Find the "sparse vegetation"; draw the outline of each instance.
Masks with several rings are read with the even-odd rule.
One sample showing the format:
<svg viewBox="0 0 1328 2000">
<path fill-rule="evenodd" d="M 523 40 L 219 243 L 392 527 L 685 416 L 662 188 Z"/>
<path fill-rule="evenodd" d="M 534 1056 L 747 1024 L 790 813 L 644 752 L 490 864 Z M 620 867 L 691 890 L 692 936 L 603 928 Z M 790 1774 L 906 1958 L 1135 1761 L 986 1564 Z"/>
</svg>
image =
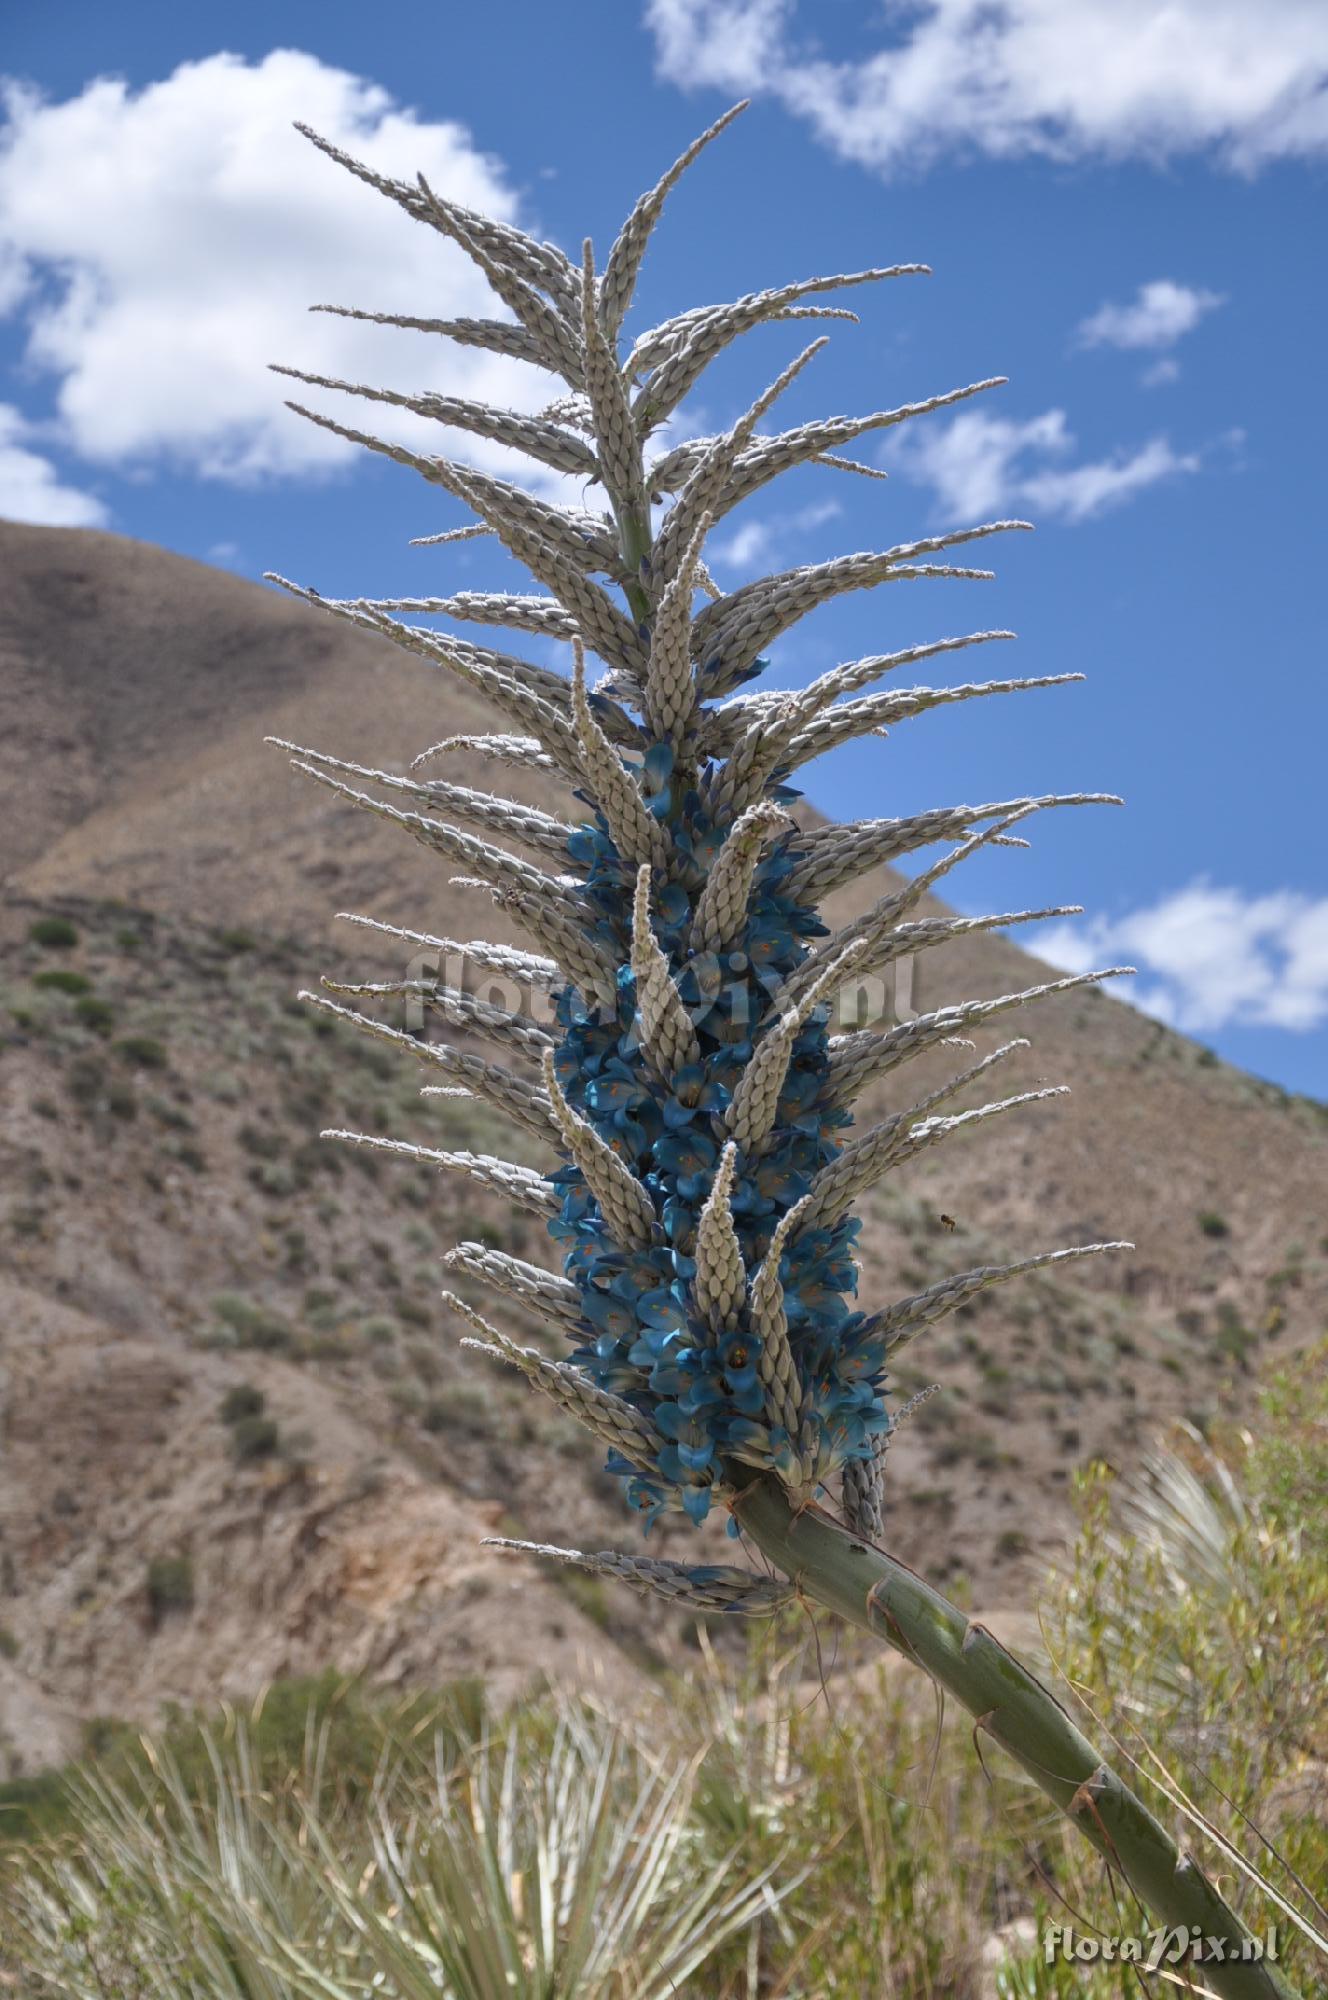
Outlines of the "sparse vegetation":
<svg viewBox="0 0 1328 2000">
<path fill-rule="evenodd" d="M 284 1318 L 244 1295 L 225 1291 L 213 1298 L 212 1308 L 217 1320 L 231 1337 L 229 1344 L 239 1347 L 271 1351 L 278 1351 L 291 1346 L 292 1328 Z"/>
<path fill-rule="evenodd" d="M 90 994 L 92 990 L 91 982 L 85 975 L 70 968 L 54 967 L 34 973 L 32 984 L 38 989 L 57 991 L 69 996 L 82 996 Z"/>
<path fill-rule="evenodd" d="M 119 1040 L 115 1045 L 116 1052 L 133 1065 L 146 1069 L 161 1069 L 167 1066 L 169 1059 L 165 1044 L 155 1037 L 143 1034 L 133 1034 Z"/>
<path fill-rule="evenodd" d="M 275 1420 L 263 1415 L 255 1414 L 239 1418 L 231 1427 L 231 1453 L 238 1464 L 246 1464 L 272 1457 L 277 1453 L 281 1442 L 279 1427 Z"/>
<path fill-rule="evenodd" d="M 194 1603 L 194 1570 L 192 1561 L 186 1554 L 153 1558 L 148 1565 L 146 1575 L 146 1591 L 150 1611 L 154 1624 L 160 1624 L 169 1614 L 190 1610 Z"/>
<path fill-rule="evenodd" d="M 263 1392 L 248 1382 L 233 1385 L 224 1395 L 220 1408 L 221 1421 L 228 1425 L 234 1425 L 248 1418 L 261 1416 L 265 1407 L 265 1398 Z"/>
<path fill-rule="evenodd" d="M 72 922 L 63 917 L 51 915 L 38 918 L 31 923 L 28 930 L 29 941 L 43 949 L 56 950 L 72 949 L 79 943 L 79 932 Z"/>
<path fill-rule="evenodd" d="M 1230 1225 L 1222 1215 L 1214 1211 L 1208 1210 L 1200 1213 L 1197 1219 L 1202 1233 L 1212 1239 L 1224 1239 L 1230 1235 Z"/>
</svg>

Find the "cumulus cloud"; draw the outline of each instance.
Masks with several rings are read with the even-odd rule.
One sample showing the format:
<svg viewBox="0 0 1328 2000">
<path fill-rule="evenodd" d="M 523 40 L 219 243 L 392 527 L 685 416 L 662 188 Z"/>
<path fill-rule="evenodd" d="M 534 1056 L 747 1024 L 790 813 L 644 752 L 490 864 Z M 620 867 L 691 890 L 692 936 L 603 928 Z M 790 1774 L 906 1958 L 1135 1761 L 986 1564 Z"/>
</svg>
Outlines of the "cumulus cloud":
<svg viewBox="0 0 1328 2000">
<path fill-rule="evenodd" d="M 1126 304 L 1106 303 L 1081 323 L 1077 331 L 1079 343 L 1087 347 L 1107 345 L 1123 349 L 1162 349 L 1172 347 L 1206 315 L 1224 302 L 1223 295 L 1161 279 L 1141 285 L 1134 299 Z"/>
<path fill-rule="evenodd" d="M 941 154 L 1159 159 L 1204 151 L 1236 171 L 1253 172 L 1269 160 L 1328 152 L 1328 11 L 1316 0 L 1159 0 L 928 0 L 884 8 L 879 46 L 844 61 L 825 57 L 813 34 L 817 12 L 792 0 L 648 0 L 645 12 L 662 74 L 678 84 L 774 95 L 838 154 L 880 171 L 908 171 Z"/>
<path fill-rule="evenodd" d="M 881 454 L 888 464 L 915 482 L 932 488 L 937 522 L 950 526 L 1026 506 L 1041 517 L 1079 523 L 1120 505 L 1159 481 L 1200 468 L 1197 454 L 1177 454 L 1165 437 L 1155 437 L 1131 453 L 1118 452 L 1102 460 L 1071 463 L 1075 441 L 1061 409 L 1052 409 L 1023 422 L 966 409 L 947 422 L 901 436 Z"/>
<path fill-rule="evenodd" d="M 51 460 L 29 447 L 30 426 L 14 406 L 0 403 L 0 519 L 52 526 L 104 526 L 109 518 L 103 503 L 92 495 L 63 483 Z"/>
<path fill-rule="evenodd" d="M 726 567 L 753 575 L 764 565 L 787 551 L 796 559 L 795 546 L 799 537 L 838 517 L 843 510 L 835 500 L 824 500 L 787 514 L 748 520 L 707 550 L 707 559 L 711 566 Z"/>
<path fill-rule="evenodd" d="M 463 125 L 419 120 L 375 84 L 286 48 L 253 65 L 227 53 L 188 63 L 139 91 L 103 77 L 61 103 L 12 82 L 2 87 L 7 123 L 0 132 L 0 307 L 25 321 L 29 367 L 54 379 L 56 417 L 64 441 L 89 462 L 139 468 L 171 460 L 210 478 L 236 480 L 321 473 L 353 459 L 356 450 L 287 412 L 282 401 L 289 393 L 353 425 L 407 442 L 460 450 L 459 436 L 416 418 L 290 384 L 266 371 L 270 360 L 391 388 L 433 388 L 530 409 L 549 398 L 549 378 L 528 367 L 413 332 L 364 326 L 307 311 L 316 301 L 419 314 L 503 316 L 479 271 L 451 244 L 328 160 L 291 128 L 296 116 L 377 169 L 411 181 L 420 169 L 441 193 L 504 218 L 515 218 L 519 203 L 501 164 L 480 151 Z M 501 463 L 501 454 L 468 442 L 466 455 Z"/>
<path fill-rule="evenodd" d="M 1143 1009 L 1188 1032 L 1212 1031 L 1231 1025 L 1271 1026 L 1304 1033 L 1328 1023 L 1328 901 L 1285 889 L 1256 897 L 1200 880 L 1152 905 L 1115 919 L 1059 924 L 1040 934 L 1034 948 L 1047 962 L 1075 973 L 1125 958 L 1154 976 L 1155 985 L 1143 984 L 1131 996 Z"/>
</svg>

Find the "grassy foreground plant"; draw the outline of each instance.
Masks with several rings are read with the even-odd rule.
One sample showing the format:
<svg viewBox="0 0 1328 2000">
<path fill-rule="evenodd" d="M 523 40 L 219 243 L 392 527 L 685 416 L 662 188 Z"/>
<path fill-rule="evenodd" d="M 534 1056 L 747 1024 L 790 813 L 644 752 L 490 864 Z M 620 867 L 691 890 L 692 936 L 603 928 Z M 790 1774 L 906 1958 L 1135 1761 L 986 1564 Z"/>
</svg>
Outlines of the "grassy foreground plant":
<svg viewBox="0 0 1328 2000">
<path fill-rule="evenodd" d="M 443 1733 L 435 1736 L 436 1770 L 418 1752 L 384 1759 L 368 1798 L 340 1799 L 325 1726 L 281 1782 L 266 1782 L 250 1727 L 240 1720 L 226 1740 L 204 1734 L 209 1780 L 201 1786 L 163 1743 L 144 1765 L 118 1780 L 88 1769 L 72 1782 L 69 1838 L 11 1854 L 0 1874 L 0 1987 L 11 1970 L 37 2000 L 437 2000 L 666 2000 L 802 1876 L 769 1886 L 784 1853 L 753 1870 L 709 1837 L 692 1804 L 700 1752 L 651 1760 L 618 1727 L 563 1699 L 550 1708 L 527 1708 L 453 1758 Z"/>
<path fill-rule="evenodd" d="M 495 1046 L 492 1062 L 309 996 L 423 1059 L 446 1089 L 483 1097 L 562 1158 L 550 1174 L 472 1153 L 399 1149 L 487 1184 L 542 1218 L 561 1253 L 562 1274 L 471 1242 L 450 1259 L 569 1340 L 565 1360 L 519 1345 L 455 1301 L 486 1349 L 513 1364 L 596 1434 L 646 1528 L 665 1510 L 700 1522 L 718 1506 L 779 1573 L 546 1548 L 549 1554 L 706 1611 L 759 1615 L 799 1592 L 896 1645 L 954 1695 L 1118 1868 L 1154 1917 L 1241 1945 L 1242 1928 L 1201 1870 L 1111 1770 L 1047 1691 L 983 1630 L 880 1549 L 885 1449 L 902 1414 L 886 1402 L 889 1359 L 934 1320 L 1018 1272 L 1120 1246 L 1096 1244 L 968 1271 L 873 1311 L 857 1310 L 854 1201 L 884 1175 L 943 1139 L 1058 1092 L 1027 1091 L 969 1110 L 942 1109 L 1018 1046 L 998 1046 L 911 1107 L 854 1136 L 851 1106 L 867 1085 L 1041 994 L 1107 977 L 1104 972 L 834 1036 L 829 1003 L 947 938 L 1061 912 L 1019 911 L 958 920 L 920 916 L 922 898 L 956 863 L 1047 807 L 1108 801 L 1096 793 L 1013 799 L 804 831 L 789 816 L 799 767 L 840 744 L 940 704 L 1078 677 L 866 692 L 895 669 L 1012 634 L 983 630 L 837 666 L 798 692 L 744 692 L 782 632 L 842 592 L 934 577 L 983 577 L 948 552 L 1023 522 L 996 522 L 781 572 L 722 595 L 704 568 L 705 540 L 717 522 L 783 472 L 812 462 L 861 473 L 840 451 L 855 440 L 994 386 L 983 382 L 901 408 L 765 431 L 762 419 L 825 342 L 816 339 L 724 434 L 670 444 L 660 435 L 711 360 L 763 322 L 851 317 L 823 295 L 925 269 L 907 264 L 803 282 L 682 313 L 619 347 L 646 245 L 670 188 L 730 111 L 636 204 L 601 268 L 433 194 L 380 176 L 309 133 L 316 145 L 474 258 L 509 317 L 440 321 L 333 306 L 322 309 L 431 332 L 528 363 L 560 381 L 559 394 L 535 415 L 279 371 L 406 409 L 523 453 L 542 470 L 539 491 L 353 430 L 295 404 L 310 420 L 416 469 L 475 517 L 433 541 L 492 534 L 541 587 L 404 601 L 306 599 L 434 661 L 491 702 L 511 731 L 433 746 L 556 776 L 580 804 L 566 819 L 447 780 L 379 773 L 315 751 L 296 752 L 309 775 L 422 840 L 521 927 L 535 951 L 400 931 L 402 939 L 551 996 L 555 1034 L 440 978 L 333 988 L 347 994 L 406 995 Z M 944 856 L 836 933 L 817 917 L 818 902 L 872 868 L 946 840 Z M 398 619 L 413 610 L 568 643 L 572 677 L 509 652 Z M 1287 1991 L 1268 1966 L 1206 1967 L 1214 1991 L 1238 1999 Z M 601 490 L 600 511 L 545 498 L 553 473 Z M 593 652 L 609 670 L 592 688 L 584 664 Z M 821 1503 L 836 1480 L 842 1520 Z"/>
</svg>

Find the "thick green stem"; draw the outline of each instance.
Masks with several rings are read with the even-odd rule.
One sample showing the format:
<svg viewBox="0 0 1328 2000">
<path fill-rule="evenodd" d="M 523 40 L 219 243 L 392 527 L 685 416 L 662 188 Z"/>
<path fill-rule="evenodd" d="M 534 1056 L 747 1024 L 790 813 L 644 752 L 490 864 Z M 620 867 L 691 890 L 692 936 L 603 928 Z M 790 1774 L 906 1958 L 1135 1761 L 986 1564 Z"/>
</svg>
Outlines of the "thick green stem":
<svg viewBox="0 0 1328 2000">
<path fill-rule="evenodd" d="M 1197 1981 L 1225 2000 L 1298 2000 L 1274 1965 L 1234 1958 L 1251 1936 L 1190 1855 L 1182 1853 L 1164 1826 L 1107 1766 L 1051 1693 L 979 1624 L 971 1621 L 907 1567 L 854 1536 L 817 1506 L 799 1510 L 774 1476 L 735 1466 L 732 1479 L 741 1488 L 730 1509 L 758 1549 L 806 1595 L 878 1637 L 923 1668 L 973 1716 L 981 1729 L 1005 1750 L 1115 1867 L 1157 1924 L 1199 1929 L 1201 1937 L 1221 1940 L 1226 1957 L 1194 1968 Z"/>
<path fill-rule="evenodd" d="M 613 495 L 614 509 L 624 563 L 631 574 L 631 580 L 624 585 L 624 594 L 637 625 L 648 623 L 651 615 L 651 601 L 639 578 L 640 564 L 649 553 L 651 541 L 647 501 L 645 518 L 634 508 L 618 502 Z"/>
</svg>

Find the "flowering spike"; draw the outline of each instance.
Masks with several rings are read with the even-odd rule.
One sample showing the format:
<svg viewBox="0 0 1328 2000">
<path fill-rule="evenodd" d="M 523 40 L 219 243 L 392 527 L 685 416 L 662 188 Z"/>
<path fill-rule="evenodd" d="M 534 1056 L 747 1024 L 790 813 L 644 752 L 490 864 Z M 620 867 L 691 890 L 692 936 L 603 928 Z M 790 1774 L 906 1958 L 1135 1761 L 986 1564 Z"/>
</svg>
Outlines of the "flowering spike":
<svg viewBox="0 0 1328 2000">
<path fill-rule="evenodd" d="M 558 1134 L 544 1093 L 504 1070 L 443 1043 L 427 1043 L 368 1016 L 360 1015 L 312 992 L 301 992 L 297 997 L 334 1018 L 412 1054 L 458 1079 L 470 1093 L 485 1099 L 540 1142 L 558 1144 Z"/>
<path fill-rule="evenodd" d="M 412 759 L 410 769 L 417 769 L 435 756 L 460 751 L 485 756 L 523 768 L 537 769 L 551 773 L 555 771 L 554 761 L 542 748 L 538 738 L 506 734 L 459 734 L 440 740 Z"/>
<path fill-rule="evenodd" d="M 845 1520 L 852 1532 L 868 1541 L 875 1541 L 884 1533 L 884 1489 L 883 1466 L 888 1443 L 903 1411 L 895 1413 L 890 1430 L 873 1439 L 872 1454 L 867 1458 L 846 1462 L 842 1477 L 842 1501 Z"/>
<path fill-rule="evenodd" d="M 749 442 L 760 419 L 815 355 L 828 344 L 824 337 L 812 342 L 775 380 L 749 408 L 728 433 L 714 440 L 692 469 L 686 483 L 660 528 L 651 561 L 653 575 L 670 580 L 685 552 L 696 551 L 695 560 L 700 554 L 700 544 L 714 519 L 736 459 Z"/>
<path fill-rule="evenodd" d="M 676 1605 L 682 1604 L 710 1614 L 767 1615 L 793 1599 L 793 1586 L 781 1580 L 764 1578 L 730 1565 L 688 1566 L 664 1560 L 629 1556 L 613 1551 L 587 1553 L 547 1544 L 500 1537 L 484 1537 L 480 1545 L 562 1563 L 594 1574 L 611 1576 L 646 1594 L 661 1596 Z"/>
<path fill-rule="evenodd" d="M 668 1077 L 683 1067 L 695 1067 L 701 1060 L 701 1047 L 675 986 L 669 963 L 655 937 L 650 918 L 651 878 L 649 866 L 642 865 L 637 874 L 633 906 L 631 965 L 636 984 L 636 1002 L 643 1045 L 662 1076 Z"/>
<path fill-rule="evenodd" d="M 530 806 L 438 780 L 418 782 L 316 751 L 308 750 L 280 738 L 268 737 L 263 741 L 294 752 L 304 768 L 310 764 L 358 775 L 386 789 L 395 790 L 481 824 L 538 851 L 565 868 L 568 839 L 574 828 Z"/>
<path fill-rule="evenodd" d="M 762 293 L 751 294 L 731 304 L 696 309 L 654 330 L 634 349 L 628 365 L 637 373 L 650 357 L 650 374 L 635 403 L 637 428 L 644 437 L 672 413 L 712 361 L 739 335 L 770 319 L 801 299 L 834 290 L 906 275 L 928 274 L 928 266 L 915 264 L 875 268 L 856 273 L 800 281 Z"/>
<path fill-rule="evenodd" d="M 363 989 L 404 992 L 542 1062 L 547 1086 L 319 999 L 325 1011 L 422 1059 L 442 1080 L 430 1094 L 474 1093 L 567 1160 L 544 1176 L 480 1156 L 344 1135 L 474 1179 L 545 1216 L 561 1271 L 464 1243 L 448 1261 L 499 1290 L 572 1344 L 556 1362 L 469 1317 L 486 1345 L 594 1431 L 645 1530 L 666 1513 L 700 1524 L 718 1506 L 783 1576 L 505 1542 L 710 1612 L 768 1610 L 796 1588 L 916 1658 L 1111 1856 L 1160 1922 L 1243 1942 L 1240 1925 L 1162 1827 L 1108 1770 L 1056 1701 L 987 1634 L 881 1549 L 888 1443 L 902 1418 L 886 1379 L 890 1354 L 985 1285 L 1111 1244 L 976 1267 L 875 1312 L 856 1310 L 855 1196 L 941 1138 L 1057 1092 L 1042 1089 L 945 1117 L 934 1110 L 1020 1044 L 1007 1044 L 855 1140 L 848 1108 L 863 1084 L 963 1027 L 1077 980 L 938 1011 L 885 1032 L 831 1037 L 822 1002 L 904 954 L 1069 910 L 918 918 L 919 899 L 967 854 L 1020 840 L 1015 822 L 1048 805 L 1106 801 L 1087 792 L 809 830 L 780 821 L 794 770 L 832 747 L 942 704 L 1074 678 L 866 692 L 896 666 L 1008 634 L 982 632 L 838 665 L 799 692 L 752 692 L 767 647 L 818 604 L 886 582 L 990 575 L 948 558 L 968 542 L 1020 523 L 992 523 L 791 569 L 722 593 L 702 561 L 706 531 L 772 478 L 806 463 L 876 473 L 836 454 L 854 440 L 991 389 L 999 377 L 898 408 L 758 434 L 760 416 L 814 350 L 798 358 L 724 436 L 687 439 L 642 464 L 642 448 L 720 352 L 751 327 L 844 313 L 824 295 L 921 266 L 814 279 L 683 312 L 640 335 L 622 368 L 615 346 L 651 228 L 688 155 L 634 208 L 597 284 L 588 249 L 579 270 L 557 249 L 315 144 L 470 256 L 511 318 L 440 321 L 327 307 L 354 319 L 420 329 L 555 371 L 567 386 L 536 415 L 301 376 L 466 429 L 566 476 L 600 475 L 609 510 L 564 506 L 464 463 L 407 450 L 305 410 L 315 424 L 417 471 L 474 517 L 425 541 L 491 532 L 545 593 L 441 591 L 411 599 L 305 600 L 430 662 L 490 701 L 516 736 L 447 741 L 559 776 L 586 808 L 575 824 L 476 792 L 297 752 L 319 782 L 424 841 L 527 931 L 539 955 L 382 930 L 530 980 L 553 997 L 553 1022 L 501 1021 L 469 998 L 457 971 Z M 832 935 L 813 904 L 869 868 L 934 841 L 956 843 L 940 860 Z M 398 618 L 415 610 L 575 641 L 574 677 Z M 545 864 L 342 785 L 336 771 L 504 836 Z M 1242 1957 L 1231 1979 L 1214 1959 L 1213 1990 L 1286 2000 L 1279 1978 Z M 581 648 L 597 652 L 609 671 L 588 694 Z M 828 1480 L 839 1481 L 841 1516 L 819 1502 Z M 657 532 L 650 510 L 676 495 Z"/>
<path fill-rule="evenodd" d="M 599 313 L 605 336 L 611 342 L 619 331 L 629 306 L 647 245 L 669 193 L 699 154 L 747 108 L 749 100 L 740 100 L 688 146 L 655 186 L 637 200 L 610 252 L 599 294 Z"/>
<path fill-rule="evenodd" d="M 799 1436 L 803 1414 L 803 1397 L 800 1377 L 789 1340 L 781 1262 L 800 1211 L 797 1204 L 783 1215 L 760 1267 L 751 1282 L 749 1300 L 749 1319 L 753 1331 L 761 1343 L 759 1367 L 767 1413 L 774 1424 L 782 1426 L 790 1439 Z"/>
<path fill-rule="evenodd" d="M 1134 1250 L 1134 1244 L 1125 1241 L 1111 1241 L 1047 1252 L 1004 1265 L 987 1265 L 944 1278 L 923 1291 L 900 1300 L 878 1317 L 878 1327 L 888 1353 L 896 1353 L 914 1339 L 927 1325 L 966 1304 L 982 1290 L 1013 1277 L 1083 1257 Z"/>
<path fill-rule="evenodd" d="M 906 543 L 879 553 L 852 554 L 751 582 L 702 612 L 697 621 L 697 645 L 706 659 L 715 663 L 705 680 L 706 693 L 722 695 L 741 683 L 748 668 L 771 642 L 824 602 L 848 591 L 875 587 L 892 579 L 926 574 L 987 576 L 991 573 L 917 564 L 916 558 L 998 533 L 1031 527 L 1023 521 L 999 521 Z"/>
<path fill-rule="evenodd" d="M 338 982 L 325 977 L 319 982 L 327 991 L 347 996 L 395 997 L 412 995 L 452 1024 L 484 1035 L 537 1059 L 553 1045 L 547 1032 L 507 1010 L 490 1005 L 461 989 L 450 987 L 428 977 L 381 982 Z"/>
<path fill-rule="evenodd" d="M 657 1217 L 649 1194 L 613 1148 L 570 1106 L 557 1081 L 552 1047 L 546 1046 L 543 1055 L 543 1075 L 553 1114 L 567 1150 L 595 1198 L 615 1239 L 625 1248 L 648 1248 L 658 1237 Z"/>
<path fill-rule="evenodd" d="M 832 1041 L 829 1052 L 827 1092 L 837 1104 L 852 1100 L 861 1090 L 911 1056 L 931 1046 L 956 1041 L 955 1030 L 1051 994 L 1094 984 L 1111 977 L 1132 976 L 1135 968 L 1114 967 L 1069 977 L 988 1000 L 953 1005 L 903 1022 L 887 1032 L 855 1034 L 842 1038 L 839 1047 Z"/>
<path fill-rule="evenodd" d="M 552 469 L 585 479 L 598 476 L 594 454 L 583 441 L 555 425 L 508 410 L 427 392 L 414 395 L 366 386 L 273 363 L 270 371 L 313 386 L 335 390 L 408 410 L 451 428 L 461 429 L 524 453 Z"/>
<path fill-rule="evenodd" d="M 865 944 L 852 945 L 822 971 L 820 978 L 806 984 L 797 1000 L 765 1034 L 734 1092 L 727 1119 L 728 1128 L 746 1153 L 763 1151 L 774 1127 L 797 1037 L 816 1007 L 840 986 L 856 961 L 864 955 Z"/>
<path fill-rule="evenodd" d="M 752 881 L 763 845 L 793 823 L 786 812 L 766 800 L 749 808 L 732 826 L 698 898 L 688 940 L 692 951 L 724 953 L 732 948 L 746 924 Z"/>
<path fill-rule="evenodd" d="M 709 514 L 700 514 L 693 537 L 663 593 L 652 624 L 651 644 L 644 693 L 646 720 L 655 738 L 669 743 L 676 750 L 683 744 L 695 714 L 696 698 L 691 658 L 692 628 L 692 599 L 697 586 L 701 552 L 710 524 Z"/>
<path fill-rule="evenodd" d="M 575 1335 L 581 1323 L 579 1294 L 574 1284 L 531 1263 L 467 1240 L 454 1246 L 442 1259 L 446 1267 L 482 1281 L 515 1300 L 534 1316 L 552 1321 L 569 1334 Z"/>
<path fill-rule="evenodd" d="M 737 1160 L 737 1147 L 731 1140 L 725 1146 L 697 1227 L 694 1288 L 698 1311 L 715 1338 L 735 1328 L 747 1288 L 746 1271 L 730 1205 Z"/>
<path fill-rule="evenodd" d="M 573 714 L 588 787 L 605 818 L 619 853 L 627 860 L 663 869 L 668 866 L 672 849 L 667 831 L 649 810 L 635 777 L 627 769 L 595 719 L 586 691 L 584 652 L 578 639 L 573 642 Z"/>
<path fill-rule="evenodd" d="M 901 1120 L 887 1120 L 845 1151 L 813 1181 L 801 1227 L 824 1226 L 838 1219 L 858 1196 L 890 1170 L 952 1132 L 1027 1104 L 1069 1094 L 1067 1086 L 1055 1086 L 1019 1094 L 999 1102 L 947 1117 L 929 1118 L 911 1125 L 908 1114 Z"/>
<path fill-rule="evenodd" d="M 323 1138 L 390 1153 L 425 1164 L 462 1173 L 480 1185 L 531 1210 L 546 1220 L 557 1212 L 561 1201 L 561 1190 L 534 1170 L 488 1155 L 478 1155 L 465 1151 L 446 1151 L 420 1146 L 407 1141 L 337 1129 L 326 1129 L 318 1135 Z"/>
<path fill-rule="evenodd" d="M 865 417 L 823 419 L 755 443 L 742 456 L 725 497 L 725 511 L 784 472 L 800 464 L 820 461 L 828 449 L 851 441 L 871 431 L 893 427 L 911 419 L 957 403 L 1005 384 L 1006 377 L 993 377 L 887 411 L 874 412 Z M 696 458 L 707 448 L 708 439 L 690 439 L 679 445 L 651 467 L 651 486 L 672 491 L 686 477 Z"/>
<path fill-rule="evenodd" d="M 596 287 L 592 246 L 588 238 L 583 247 L 582 294 L 582 335 L 585 387 L 597 452 L 598 477 L 617 508 L 644 511 L 644 496 L 640 446 L 636 435 L 628 393 L 613 349 L 602 327 L 596 309 Z"/>
</svg>

